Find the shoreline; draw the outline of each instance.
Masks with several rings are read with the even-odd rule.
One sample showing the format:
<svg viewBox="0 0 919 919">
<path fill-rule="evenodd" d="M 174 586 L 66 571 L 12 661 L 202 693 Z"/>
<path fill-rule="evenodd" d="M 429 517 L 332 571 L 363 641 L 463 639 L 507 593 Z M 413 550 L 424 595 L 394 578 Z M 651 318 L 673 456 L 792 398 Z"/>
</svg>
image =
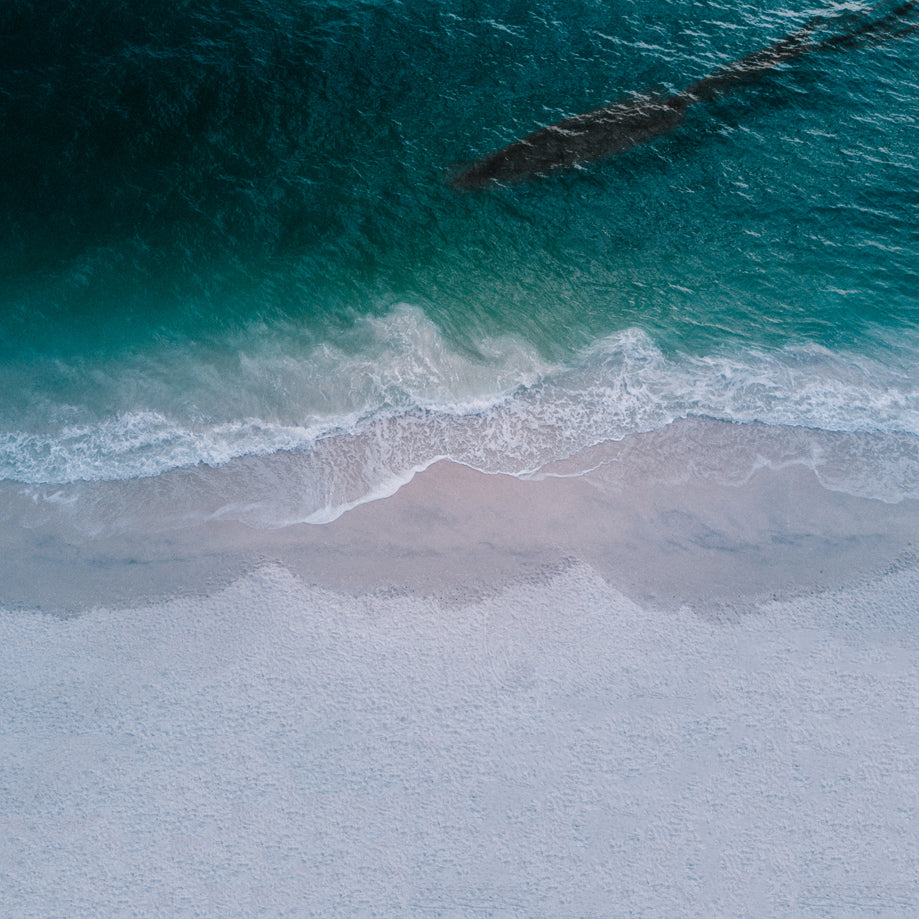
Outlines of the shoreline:
<svg viewBox="0 0 919 919">
<path fill-rule="evenodd" d="M 781 444 L 769 461 L 768 430 L 739 431 L 727 423 L 694 421 L 592 448 L 527 478 L 479 472 L 450 461 L 437 461 L 389 496 L 360 504 L 331 522 L 260 529 L 219 517 L 185 528 L 168 523 L 176 501 L 169 489 L 157 496 L 157 482 L 141 481 L 131 523 L 94 536 L 63 528 L 53 513 L 29 527 L 0 527 L 0 607 L 70 614 L 96 606 L 121 607 L 178 596 L 206 594 L 265 564 L 281 565 L 305 583 L 351 595 L 390 592 L 446 598 L 459 604 L 529 578 L 545 579 L 576 564 L 585 564 L 636 603 L 663 609 L 686 605 L 698 611 L 753 608 L 757 603 L 846 586 L 919 562 L 919 500 L 890 503 L 827 489 L 800 460 L 782 461 Z M 746 454 L 735 470 L 710 457 L 729 433 L 734 458 L 740 437 Z M 131 482 L 115 486 L 130 494 Z"/>
</svg>

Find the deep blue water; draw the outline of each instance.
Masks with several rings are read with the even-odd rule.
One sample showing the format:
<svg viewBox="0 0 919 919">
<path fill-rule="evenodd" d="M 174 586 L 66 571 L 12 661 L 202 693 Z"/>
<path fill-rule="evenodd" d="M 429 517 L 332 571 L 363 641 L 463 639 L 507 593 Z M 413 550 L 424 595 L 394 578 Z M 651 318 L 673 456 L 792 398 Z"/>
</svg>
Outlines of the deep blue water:
<svg viewBox="0 0 919 919">
<path fill-rule="evenodd" d="M 588 446 L 694 415 L 865 438 L 852 452 L 853 482 L 872 480 L 888 501 L 919 492 L 919 34 L 895 43 L 807 55 L 708 105 L 694 107 L 680 131 L 609 161 L 522 185 L 462 194 L 448 187 L 450 169 L 546 124 L 649 86 L 673 91 L 800 26 L 812 11 L 775 0 L 756 6 L 720 2 L 315 2 L 7 1 L 0 19 L 0 478 L 54 496 L 78 481 L 123 481 L 240 465 L 239 490 L 262 457 L 286 468 L 269 518 L 322 519 L 443 455 L 494 471 L 524 472 Z"/>
</svg>

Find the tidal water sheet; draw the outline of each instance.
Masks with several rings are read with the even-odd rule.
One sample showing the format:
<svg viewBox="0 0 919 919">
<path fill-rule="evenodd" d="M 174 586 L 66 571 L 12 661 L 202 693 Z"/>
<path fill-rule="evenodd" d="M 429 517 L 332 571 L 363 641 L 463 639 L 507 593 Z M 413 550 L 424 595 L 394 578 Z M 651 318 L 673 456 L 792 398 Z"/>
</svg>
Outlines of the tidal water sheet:
<svg viewBox="0 0 919 919">
<path fill-rule="evenodd" d="M 538 130 L 466 166 L 450 180 L 455 189 L 480 188 L 495 183 L 516 183 L 618 155 L 676 130 L 685 120 L 688 109 L 746 83 L 784 63 L 809 52 L 824 49 L 838 49 L 897 40 L 914 32 L 919 26 L 912 18 L 918 5 L 916 0 L 893 3 L 884 0 L 868 9 L 851 12 L 847 6 L 836 6 L 808 21 L 805 25 L 771 45 L 737 60 L 671 96 L 645 93 L 568 118 Z"/>
</svg>

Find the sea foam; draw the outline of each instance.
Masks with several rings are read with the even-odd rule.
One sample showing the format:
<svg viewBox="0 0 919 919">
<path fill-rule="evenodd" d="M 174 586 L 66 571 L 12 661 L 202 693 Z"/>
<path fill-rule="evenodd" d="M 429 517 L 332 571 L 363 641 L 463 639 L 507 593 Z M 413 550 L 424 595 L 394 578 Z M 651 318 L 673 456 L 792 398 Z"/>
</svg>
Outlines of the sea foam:
<svg viewBox="0 0 919 919">
<path fill-rule="evenodd" d="M 77 482 L 127 481 L 166 475 L 178 469 L 225 469 L 221 478 L 251 496 L 246 478 L 257 480 L 271 468 L 265 500 L 246 501 L 243 515 L 261 522 L 328 521 L 356 504 L 391 493 L 420 470 L 444 457 L 486 472 L 528 475 L 594 446 L 660 430 L 681 419 L 706 419 L 785 430 L 794 456 L 762 462 L 804 462 L 824 477 L 829 486 L 890 500 L 919 496 L 919 384 L 915 372 L 869 357 L 807 344 L 770 351 L 749 348 L 710 354 L 666 353 L 649 334 L 634 327 L 611 335 L 565 360 L 548 360 L 512 336 L 485 341 L 474 352 L 450 343 L 418 307 L 402 304 L 382 316 L 361 321 L 337 342 L 310 343 L 263 329 L 260 335 L 222 349 L 192 348 L 127 360 L 119 367 L 97 368 L 81 382 L 71 367 L 55 367 L 49 386 L 71 385 L 67 400 L 39 402 L 19 427 L 7 416 L 0 438 L 0 478 L 35 486 L 64 486 Z M 240 504 L 221 502 L 222 513 L 239 514 Z M 731 463 L 729 450 L 714 465 Z"/>
</svg>

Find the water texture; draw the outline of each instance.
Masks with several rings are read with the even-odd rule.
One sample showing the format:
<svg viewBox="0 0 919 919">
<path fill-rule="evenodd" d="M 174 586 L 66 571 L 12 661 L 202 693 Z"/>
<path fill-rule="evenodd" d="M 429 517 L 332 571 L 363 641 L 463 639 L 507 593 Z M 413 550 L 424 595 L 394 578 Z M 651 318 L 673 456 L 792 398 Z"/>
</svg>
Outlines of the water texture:
<svg viewBox="0 0 919 919">
<path fill-rule="evenodd" d="M 651 86 L 672 92 L 801 26 L 815 10 L 774 2 L 753 6 L 713 2 L 615 3 L 339 2 L 10 2 L 0 10 L 0 477 L 46 500 L 81 482 L 121 482 L 242 463 L 257 478 L 260 457 L 298 470 L 284 477 L 260 522 L 328 519 L 445 455 L 490 471 L 525 474 L 591 445 L 697 416 L 854 438 L 839 487 L 895 500 L 919 493 L 919 233 L 915 217 L 919 196 L 919 39 L 804 55 L 726 97 L 693 107 L 679 131 L 620 157 L 526 184 L 461 194 L 449 187 L 451 170 L 544 125 Z"/>
</svg>

